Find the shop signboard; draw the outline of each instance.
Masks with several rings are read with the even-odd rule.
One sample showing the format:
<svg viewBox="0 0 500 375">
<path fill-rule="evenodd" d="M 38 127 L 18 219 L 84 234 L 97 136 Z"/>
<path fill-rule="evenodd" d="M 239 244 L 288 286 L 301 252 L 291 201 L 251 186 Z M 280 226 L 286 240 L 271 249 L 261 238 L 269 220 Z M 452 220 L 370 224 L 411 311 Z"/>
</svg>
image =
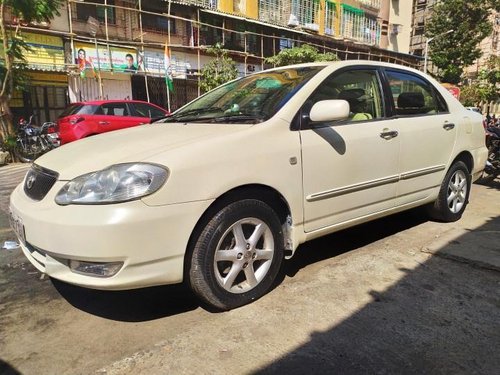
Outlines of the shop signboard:
<svg viewBox="0 0 500 375">
<path fill-rule="evenodd" d="M 164 50 L 145 50 L 143 55 L 140 53 L 139 60 L 139 71 L 143 71 L 148 74 L 161 76 L 165 76 L 164 54 Z M 186 59 L 179 56 L 174 53 L 171 53 L 170 64 L 173 78 L 185 79 L 186 77 L 187 71 L 191 69 L 191 63 Z"/>
<path fill-rule="evenodd" d="M 136 50 L 131 48 L 123 48 L 110 46 L 109 48 L 105 45 L 97 45 L 97 47 L 93 44 L 88 43 L 74 42 L 74 54 L 75 64 L 78 65 L 80 72 L 91 71 L 96 72 L 97 70 L 106 71 L 110 71 L 128 73 L 136 73 L 138 69 Z"/>
<path fill-rule="evenodd" d="M 35 70 L 54 71 L 65 71 L 64 50 L 63 38 L 44 34 L 38 34 L 24 31 L 21 33 L 23 41 L 31 48 L 23 53 L 26 60 L 28 67 Z"/>
</svg>

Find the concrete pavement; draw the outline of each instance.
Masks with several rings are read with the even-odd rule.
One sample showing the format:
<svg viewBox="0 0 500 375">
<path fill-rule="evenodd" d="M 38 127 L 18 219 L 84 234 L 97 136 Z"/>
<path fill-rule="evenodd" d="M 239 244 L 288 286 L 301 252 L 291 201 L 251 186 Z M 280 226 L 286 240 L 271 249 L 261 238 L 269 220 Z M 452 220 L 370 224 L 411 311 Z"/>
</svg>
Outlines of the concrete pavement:
<svg viewBox="0 0 500 375">
<path fill-rule="evenodd" d="M 444 234 L 422 249 L 423 252 L 427 252 L 431 254 L 449 258 L 492 270 L 500 271 L 500 221 L 496 220 L 491 220 L 486 227 L 479 231 L 472 231 L 466 228 L 455 228 Z M 492 196 L 491 206 L 498 207 L 497 202 L 500 197 L 500 180 L 481 180 L 478 184 L 492 191 L 497 191 L 497 194 Z M 498 212 L 500 215 L 500 206 Z"/>
<path fill-rule="evenodd" d="M 10 194 L 19 183 L 23 180 L 24 176 L 32 164 L 28 163 L 12 163 L 6 165 L 0 166 L 0 209 L 7 213 L 8 211 L 9 198 Z"/>
</svg>

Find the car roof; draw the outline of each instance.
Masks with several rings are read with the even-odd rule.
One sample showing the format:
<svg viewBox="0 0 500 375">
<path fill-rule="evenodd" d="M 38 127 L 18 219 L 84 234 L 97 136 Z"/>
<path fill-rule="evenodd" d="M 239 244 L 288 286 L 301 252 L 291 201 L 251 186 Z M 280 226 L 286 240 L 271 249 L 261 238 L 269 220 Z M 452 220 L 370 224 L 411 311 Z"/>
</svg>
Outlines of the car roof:
<svg viewBox="0 0 500 375">
<path fill-rule="evenodd" d="M 139 100 L 90 100 L 92 101 L 76 102 L 69 104 L 72 105 L 99 105 L 111 103 L 124 103 L 122 102 L 131 103 L 140 103 L 154 105 L 154 104 Z"/>
<path fill-rule="evenodd" d="M 368 66 L 381 67 L 403 69 L 405 70 L 422 74 L 422 72 L 409 66 L 391 63 L 377 61 L 365 60 L 344 60 L 340 61 L 336 61 L 318 62 L 297 64 L 267 69 L 264 71 L 268 71 L 279 70 L 289 68 L 312 67 L 321 67 L 334 66 L 338 68 L 354 66 Z M 260 73 L 259 71 L 254 74 Z"/>
</svg>

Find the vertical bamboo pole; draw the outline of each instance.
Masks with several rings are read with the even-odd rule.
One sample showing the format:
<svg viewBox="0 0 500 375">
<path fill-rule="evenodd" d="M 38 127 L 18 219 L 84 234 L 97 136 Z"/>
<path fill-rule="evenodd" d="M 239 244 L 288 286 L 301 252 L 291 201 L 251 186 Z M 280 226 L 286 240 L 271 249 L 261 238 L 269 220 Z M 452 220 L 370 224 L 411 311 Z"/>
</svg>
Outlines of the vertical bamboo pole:
<svg viewBox="0 0 500 375">
<path fill-rule="evenodd" d="M 169 0 L 168 3 L 168 15 L 167 26 L 168 24 L 167 30 L 167 34 L 168 46 L 165 51 L 165 57 L 163 58 L 167 58 L 167 54 L 170 60 L 171 58 L 169 51 L 171 43 L 171 30 L 170 32 L 171 27 L 170 20 L 171 4 L 171 0 Z M 170 92 L 168 83 L 166 81 L 167 96 L 167 108 L 170 113 L 171 111 Z M 170 79 L 168 77 L 168 72 L 167 70 L 165 71 L 166 79 Z M 170 64 L 171 62 L 169 60 L 169 67 L 165 66 L 165 69 L 171 69 L 170 68 Z M 172 78 L 172 85 L 173 83 L 173 76 Z"/>
<path fill-rule="evenodd" d="M 108 13 L 107 0 L 104 0 L 104 14 L 105 26 L 106 46 L 110 64 L 110 70 L 113 71 L 112 58 L 109 43 L 109 39 L 108 20 Z M 116 14 L 115 12 L 115 16 L 116 18 Z M 116 12 L 116 10 L 113 11 Z"/>
<path fill-rule="evenodd" d="M 260 37 L 261 43 L 261 70 L 264 70 L 264 37 L 261 33 Z"/>
<path fill-rule="evenodd" d="M 75 52 L 74 41 L 73 31 L 72 14 L 71 4 L 70 0 L 68 0 L 67 3 L 68 18 L 69 24 L 70 37 L 70 41 L 71 57 L 73 63 L 74 61 L 74 50 Z M 78 80 L 75 76 L 74 82 L 76 91 L 75 95 L 75 99 L 77 93 L 80 98 L 81 101 L 81 85 L 78 84 Z"/>
<path fill-rule="evenodd" d="M 200 76 L 201 69 L 200 44 L 200 27 L 201 29 L 200 20 L 200 11 L 198 7 L 197 12 L 197 22 L 198 20 L 197 29 L 197 60 L 198 76 L 197 74 L 198 80 L 198 96 L 202 95 L 201 94 L 201 86 L 200 88 L 201 80 L 201 74 Z"/>
<path fill-rule="evenodd" d="M 144 76 L 145 87 L 146 91 L 147 101 L 150 102 L 150 98 L 148 84 L 147 74 L 147 70 L 145 65 L 145 61 L 144 40 L 143 35 L 142 14 L 142 0 L 139 0 L 138 4 L 139 6 L 139 23 L 140 31 L 139 29 L 140 34 L 141 50 L 143 59 L 142 64 L 143 64 Z"/>
<path fill-rule="evenodd" d="M 248 33 L 244 32 L 244 50 L 245 54 L 244 61 L 244 76 L 248 75 L 247 74 L 247 60 L 248 56 L 247 49 L 247 34 Z"/>
</svg>

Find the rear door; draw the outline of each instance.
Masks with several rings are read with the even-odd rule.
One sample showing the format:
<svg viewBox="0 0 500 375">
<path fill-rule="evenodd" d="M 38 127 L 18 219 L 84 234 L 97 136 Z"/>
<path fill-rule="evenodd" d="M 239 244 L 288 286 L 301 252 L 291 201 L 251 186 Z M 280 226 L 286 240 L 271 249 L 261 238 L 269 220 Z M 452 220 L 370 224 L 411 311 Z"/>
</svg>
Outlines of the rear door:
<svg viewBox="0 0 500 375">
<path fill-rule="evenodd" d="M 445 101 L 433 85 L 422 77 L 414 73 L 396 69 L 385 69 L 385 74 L 389 88 L 391 100 L 390 104 L 394 115 L 393 120 L 400 133 L 401 150 L 400 159 L 400 181 L 398 187 L 398 194 L 397 205 L 407 204 L 427 198 L 441 183 L 451 156 L 457 134 L 457 126 L 461 120 L 455 117 L 449 112 Z"/>
<path fill-rule="evenodd" d="M 136 118 L 131 116 L 130 110 L 126 102 L 109 102 L 101 105 L 98 113 L 99 115 L 96 119 L 98 131 L 100 133 L 129 127 L 134 126 L 140 123 Z"/>
<path fill-rule="evenodd" d="M 392 208 L 395 204 L 396 191 L 398 178 L 399 150 L 400 146 L 398 132 L 394 122 L 386 120 L 384 103 L 379 72 L 373 66 L 361 69 L 350 68 L 334 73 L 321 84 L 307 101 L 302 110 L 301 131 L 303 174 L 305 231 L 310 232 Z M 308 112 L 315 102 L 329 99 L 341 99 L 349 101 L 351 112 L 348 120 L 329 123 L 311 123 L 307 122 Z"/>
</svg>

